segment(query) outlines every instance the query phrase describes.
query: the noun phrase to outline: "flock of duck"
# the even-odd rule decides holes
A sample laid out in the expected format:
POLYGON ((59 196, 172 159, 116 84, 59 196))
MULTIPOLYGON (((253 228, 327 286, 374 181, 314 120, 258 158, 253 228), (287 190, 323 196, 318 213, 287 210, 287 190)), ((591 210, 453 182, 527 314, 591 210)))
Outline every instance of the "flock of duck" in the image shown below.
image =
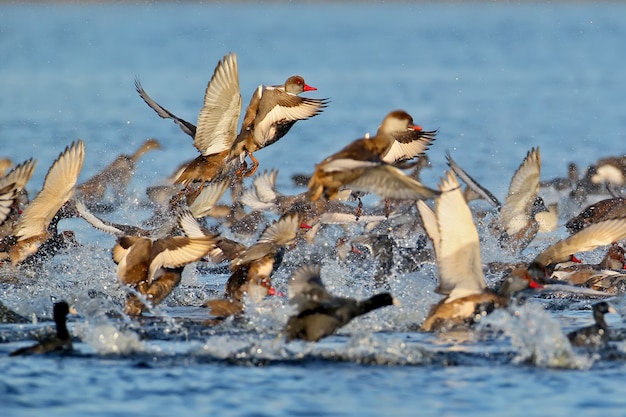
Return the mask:
MULTIPOLYGON (((161 148, 159 142, 149 138, 133 155, 121 155, 101 172, 80 184, 78 180, 85 156, 85 143, 79 139, 65 148, 50 167, 40 192, 31 201, 25 189, 37 162, 31 158, 9 170, 11 161, 2 161, 0 184, 0 258, 3 268, 36 268, 60 251, 70 251, 78 244, 72 231, 57 231, 62 218, 80 217, 99 230, 118 237, 111 251, 119 285, 126 290, 123 313, 136 318, 165 300, 180 283, 184 267, 204 260, 227 266, 229 277, 222 297, 204 301, 208 326, 232 316, 245 318, 247 302, 283 296, 271 282, 287 251, 307 244, 313 252, 318 234, 330 225, 344 225, 333 249, 293 267, 286 298, 294 308, 282 332, 287 342, 296 339, 314 342, 330 335, 356 317, 400 302, 387 290, 362 301, 333 295, 325 288, 320 258, 346 259, 364 255, 379 265, 373 287, 384 289, 392 277, 391 269, 417 270, 423 263, 436 263, 438 274, 437 292, 443 296, 420 325, 421 332, 442 332, 469 327, 491 312, 523 301, 529 295, 578 288, 578 293, 610 298, 626 289, 625 252, 619 242, 626 239, 626 200, 619 195, 626 182, 626 155, 601 159, 581 175, 572 164, 567 178, 540 181, 541 157, 539 148, 530 149, 512 177, 505 201, 501 202, 447 154, 448 169, 438 185, 429 187, 420 181, 420 170, 429 163, 426 152, 438 133, 422 129, 403 109, 387 113, 375 135, 354 140, 316 165, 313 174, 294 176, 295 185, 306 185, 306 192, 289 196, 276 191, 277 170, 261 172, 246 187, 243 180, 254 175, 259 165, 254 153, 282 139, 296 122, 319 115, 329 104, 329 100, 300 97, 303 92, 316 91, 299 76, 289 77, 282 86, 260 86, 254 91, 238 131, 242 103, 236 54, 228 54, 219 61, 209 82, 196 125, 179 118, 152 99, 136 79, 136 92, 161 118, 173 120, 191 139, 200 156, 182 164, 165 185, 150 187, 146 192, 155 211, 142 225, 114 224, 98 216, 116 208, 107 195, 123 196, 139 159, 148 151, 161 148), (543 187, 566 192, 581 212, 564 224, 571 235, 545 248, 529 263, 482 262, 481 244, 489 234, 506 256, 523 252, 539 233, 555 230, 559 225, 558 205, 546 205, 539 193, 543 187), (584 264, 578 258, 581 253, 606 246, 606 257, 598 264, 584 264), (418 236, 416 248, 405 248, 399 265, 394 265, 393 253, 406 236, 418 236), (381 203, 367 208, 361 199, 368 193, 382 197, 381 203), (488 285, 485 271, 500 276, 499 283, 488 285), (230 236, 256 237, 250 246, 230 236), (606 197, 587 206, 588 195, 606 197), (230 191, 230 204, 222 203, 225 192, 230 191), (486 201, 490 208, 473 202, 479 199, 486 201)), ((572 345, 601 346, 610 340, 604 314, 615 311, 609 300, 594 304, 595 325, 568 334, 572 345)), ((53 305, 58 335, 47 342, 13 351, 14 355, 72 349, 71 336, 64 321, 71 309, 65 301, 53 305)), ((0 317, 10 321, 11 311, 4 311, 0 317)))

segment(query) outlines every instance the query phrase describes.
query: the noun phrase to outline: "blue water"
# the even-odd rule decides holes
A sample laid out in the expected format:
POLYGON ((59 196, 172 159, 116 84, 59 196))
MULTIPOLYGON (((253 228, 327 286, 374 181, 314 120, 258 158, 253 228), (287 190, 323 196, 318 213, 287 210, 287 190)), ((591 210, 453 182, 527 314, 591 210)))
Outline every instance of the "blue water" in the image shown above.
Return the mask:
MULTIPOLYGON (((65 146, 79 137, 85 141, 87 154, 80 180, 87 179, 123 152, 130 152, 148 137, 158 138, 167 149, 145 155, 128 190, 128 202, 106 218, 133 224, 147 217, 144 189, 164 179, 179 163, 198 154, 175 124, 160 119, 138 98, 132 83, 137 76, 152 97, 179 116, 195 123, 205 87, 218 60, 229 51, 238 53, 241 91, 245 104, 258 84, 278 84, 297 73, 318 89, 311 97, 331 97, 331 104, 320 116, 297 124, 281 142, 257 153, 262 168, 278 168, 278 189, 284 193, 299 192, 289 181, 292 173, 311 173, 316 162, 367 132, 374 132, 384 116, 394 108, 406 109, 424 129, 439 129, 438 138, 428 154, 433 167, 423 173, 423 181, 433 187, 446 168, 445 150, 497 196, 503 198, 512 174, 530 147, 541 146, 543 179, 565 175, 570 160, 584 167, 602 157, 626 152, 624 50, 626 6, 604 2, 513 5, 487 2, 466 4, 393 3, 375 4, 220 3, 182 4, 95 5, 3 5, 0 11, 0 153, 19 163, 34 155, 40 163, 27 189, 35 196, 51 163, 65 146)), ((499 333, 476 331, 455 340, 412 332, 438 297, 434 292, 436 272, 430 267, 418 273, 396 276, 390 285, 404 306, 383 309, 353 322, 338 334, 315 345, 297 342, 287 345, 276 338, 288 314, 280 299, 251 310, 248 322, 207 328, 196 324, 204 313, 194 306, 222 287, 226 276, 212 276, 188 267, 181 285, 154 314, 159 318, 140 323, 108 317, 104 312, 119 310, 123 298, 110 257, 114 239, 75 219, 60 224, 75 231, 84 247, 60 255, 36 274, 17 274, 19 282, 2 282, 0 300, 25 315, 50 318, 50 296, 72 300, 81 314, 70 322, 77 353, 67 357, 7 358, 8 352, 31 342, 34 333, 50 328, 49 320, 30 325, 0 325, 0 412, 1 416, 170 415, 270 416, 425 415, 571 415, 624 415, 626 345, 616 341, 609 355, 573 350, 563 341, 563 332, 590 323, 590 300, 554 302, 532 300, 514 316, 496 315, 489 320, 499 333)), ((329 261, 325 278, 336 293, 362 297, 373 291, 347 268, 329 261)), ((565 236, 562 228, 538 238, 538 246, 565 236)), ((279 270, 273 281, 284 290, 288 272, 279 270)), ((485 260, 500 259, 497 249, 482 248, 485 260)), ((620 327, 622 318, 612 315, 610 325, 620 327)), ((597 261, 602 253, 593 252, 588 261, 597 261)), ((537 250, 531 247, 524 256, 530 259, 537 250)))

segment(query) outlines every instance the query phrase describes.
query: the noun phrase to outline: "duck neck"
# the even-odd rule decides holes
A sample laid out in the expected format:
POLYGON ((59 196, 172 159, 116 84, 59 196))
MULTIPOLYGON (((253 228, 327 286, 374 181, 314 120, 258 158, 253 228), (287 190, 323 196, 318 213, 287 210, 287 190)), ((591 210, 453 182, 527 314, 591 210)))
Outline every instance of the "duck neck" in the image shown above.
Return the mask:
POLYGON ((358 303, 357 306, 357 315, 362 315, 367 313, 375 309, 393 304, 393 297, 388 293, 380 293, 358 303))
POLYGON ((594 319, 599 328, 600 328, 606 332, 607 330, 608 332, 608 326, 605 320, 605 318, 604 313, 601 312, 597 310, 595 310, 593 314, 594 315, 594 319))
POLYGON ((63 315, 60 317, 55 317, 56 329, 57 337, 60 339, 69 339, 70 337, 66 322, 66 317, 67 316, 63 315))

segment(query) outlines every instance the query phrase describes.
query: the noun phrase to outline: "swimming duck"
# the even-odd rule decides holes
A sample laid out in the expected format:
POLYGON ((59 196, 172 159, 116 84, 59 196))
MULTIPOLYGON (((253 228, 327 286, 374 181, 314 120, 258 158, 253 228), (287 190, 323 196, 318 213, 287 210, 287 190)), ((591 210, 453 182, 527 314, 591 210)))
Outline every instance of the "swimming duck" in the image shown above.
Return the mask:
POLYGON ((539 288, 538 284, 527 277, 512 275, 505 280, 498 292, 487 289, 482 269, 479 241, 479 237, 473 219, 472 214, 465 200, 457 179, 452 171, 448 171, 440 186, 441 194, 435 201, 435 211, 431 210, 422 200, 417 202, 418 211, 422 219, 425 230, 433 242, 439 273, 439 283, 436 292, 447 296, 432 307, 427 317, 421 325, 421 330, 426 331, 447 330, 460 325, 467 325, 496 308, 503 308, 507 306, 511 297, 518 292, 530 288, 539 288))
POLYGON ((587 286, 588 280, 592 277, 598 278, 599 275, 605 275, 603 271, 611 270, 616 271, 623 270, 625 265, 625 252, 623 248, 616 243, 612 242, 603 258, 598 264, 591 264, 575 263, 572 265, 561 267, 560 264, 556 266, 551 276, 560 280, 565 281, 574 285, 582 285, 587 286))
POLYGON ((573 346, 581 346, 598 348, 606 345, 610 337, 610 330, 605 320, 604 314, 609 313, 617 313, 616 310, 608 303, 603 301, 593 305, 593 316, 595 324, 573 331, 567 334, 568 339, 573 346))
POLYGON ((390 293, 380 293, 361 301, 350 298, 334 296, 327 291, 321 279, 321 267, 317 265, 304 265, 294 272, 288 283, 290 303, 296 306, 296 313, 288 318, 284 331, 287 342, 297 339, 314 342, 332 334, 356 317, 366 314, 376 309, 394 304, 399 304, 390 293))
POLYGON ((36 354, 43 354, 60 351, 71 351, 73 347, 71 337, 66 324, 66 317, 70 312, 75 313, 75 310, 70 308, 67 302, 62 301, 54 304, 53 311, 53 316, 56 326, 56 335, 32 346, 21 348, 10 353, 9 356, 14 356, 36 354))

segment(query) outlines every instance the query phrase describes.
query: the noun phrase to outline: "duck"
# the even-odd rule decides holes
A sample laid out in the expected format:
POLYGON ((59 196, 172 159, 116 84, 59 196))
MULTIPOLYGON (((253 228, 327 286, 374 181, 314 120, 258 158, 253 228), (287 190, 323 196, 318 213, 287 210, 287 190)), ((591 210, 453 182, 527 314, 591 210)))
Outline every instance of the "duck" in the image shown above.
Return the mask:
POLYGON ((226 283, 223 298, 207 300, 202 307, 207 307, 212 316, 222 319, 233 315, 238 316, 242 314, 244 309, 244 296, 246 295, 254 302, 259 302, 268 295, 277 295, 276 291, 272 286, 271 276, 281 263, 285 248, 295 243, 301 223, 298 214, 289 214, 282 217, 277 221, 266 228, 259 238, 256 243, 247 248, 231 261, 230 266, 231 274, 226 283))
POLYGON ((588 286, 587 283, 593 276, 597 281, 599 275, 606 275, 602 272, 609 270, 614 271, 623 270, 626 262, 625 254, 625 250, 615 242, 612 242, 602 260, 597 264, 591 264, 575 263, 572 265, 564 266, 556 265, 551 277, 567 282, 573 285, 577 285, 588 286))
POLYGON ((92 210, 97 209, 103 211, 111 210, 111 208, 106 206, 103 202, 107 189, 112 189, 116 196, 120 196, 124 192, 134 173, 137 162, 144 154, 152 150, 162 149, 160 142, 153 138, 147 138, 132 155, 124 154, 118 155, 112 162, 99 172, 87 180, 77 185, 76 190, 76 195, 92 210))
POLYGON ((616 188, 622 187, 625 183, 626 177, 626 156, 609 156, 598 160, 588 167, 583 177, 578 181, 574 190, 570 193, 570 197, 580 204, 587 200, 589 195, 599 195, 607 192, 616 197, 616 188))
POLYGON ((309 119, 320 114, 328 105, 328 99, 318 99, 299 97, 302 92, 316 91, 318 89, 307 84, 302 76, 298 75, 288 77, 284 84, 270 86, 260 85, 252 96, 243 119, 240 132, 233 145, 228 157, 229 161, 238 160, 243 163, 246 156, 250 158, 253 166, 245 169, 244 176, 248 177, 253 175, 258 167, 258 161, 253 154, 257 151, 271 145, 286 135, 297 121, 309 119))
MULTIPOLYGON (((112 250, 112 258, 117 265, 116 274, 120 284, 127 286, 132 290, 127 294, 124 311, 129 316, 140 316, 148 307, 146 301, 154 307, 163 301, 180 282, 183 269, 187 264, 198 261, 215 248, 215 236, 170 236, 158 238, 125 235, 118 238, 112 250), (141 295, 144 299, 140 299, 137 294, 141 295)), ((192 215, 188 212, 179 214, 179 223, 186 221, 182 219, 192 215)))
POLYGON ((566 228, 571 235, 594 223, 606 220, 626 217, 626 199, 617 197, 600 200, 584 208, 580 213, 569 220, 565 224, 566 228))
POLYGON ((403 111, 393 111, 385 117, 375 136, 358 139, 349 144, 341 150, 324 159, 321 163, 317 164, 308 185, 307 198, 312 201, 316 201, 322 197, 329 200, 337 198, 341 187, 347 187, 357 191, 373 192, 386 198, 415 200, 433 198, 441 194, 436 190, 432 189, 405 174, 404 172, 383 160, 396 141, 395 136, 416 129, 409 114, 403 111))
POLYGON ((497 236, 503 246, 513 252, 522 252, 535 237, 540 228, 544 231, 550 231, 555 229, 558 223, 558 211, 555 205, 550 211, 546 206, 544 200, 538 195, 541 164, 541 157, 539 147, 530 150, 512 177, 504 204, 499 201, 493 194, 479 184, 452 159, 451 155, 447 153, 446 158, 449 166, 466 184, 474 194, 488 201, 500 214, 499 221, 493 225, 493 231, 497 236))
POLYGON ((606 345, 610 338, 610 330, 605 320, 605 314, 610 313, 618 313, 606 300, 593 305, 593 316, 595 324, 573 331, 567 334, 567 336, 572 346, 582 346, 590 348, 599 348, 606 345))
POLYGON ((531 277, 536 281, 546 283, 559 263, 570 261, 575 253, 589 251, 601 246, 610 245, 626 238, 626 218, 607 220, 595 223, 585 228, 574 234, 551 245, 538 254, 528 265, 527 270, 531 277))
POLYGON ((454 172, 450 169, 440 183, 441 195, 436 199, 434 212, 424 201, 417 201, 417 208, 427 234, 433 243, 436 260, 439 271, 439 283, 436 292, 445 296, 442 300, 432 306, 426 318, 419 329, 426 332, 437 331, 446 331, 460 326, 465 327, 472 324, 478 319, 497 308, 506 308, 511 298, 520 291, 532 288, 541 288, 539 284, 527 276, 511 275, 505 280, 497 292, 487 288, 483 273, 480 252, 479 236, 473 220, 472 214, 466 202, 454 172))
POLYGON ((317 265, 304 265, 295 271, 288 282, 289 303, 295 306, 296 312, 288 318, 284 331, 286 343, 297 339, 312 342, 316 342, 325 337, 331 335, 357 317, 368 313, 376 309, 392 305, 401 305, 389 292, 380 293, 364 300, 358 300, 351 298, 334 296, 327 291, 321 279, 321 267, 317 265))
POLYGON ((73 350, 72 339, 66 325, 67 315, 71 313, 75 315, 76 311, 65 301, 61 301, 54 304, 53 309, 53 316, 56 326, 56 335, 43 341, 34 345, 18 349, 10 353, 9 356, 16 356, 36 354, 47 354, 53 352, 67 352, 73 350))
POLYGON ((622 294, 626 293, 626 272, 610 271, 605 270, 603 271, 599 271, 596 275, 592 275, 584 284, 584 287, 597 291, 599 291, 610 294, 622 294))
POLYGON ((253 95, 244 117, 239 135, 236 130, 241 110, 242 100, 239 87, 238 68, 236 54, 228 53, 217 65, 205 91, 204 103, 199 115, 197 127, 174 115, 150 98, 136 79, 136 89, 140 96, 160 117, 172 119, 180 126, 182 130, 194 139, 194 145, 201 155, 189 163, 174 182, 186 186, 193 182, 203 182, 229 175, 230 162, 243 162, 246 156, 250 156, 254 164, 252 168, 240 171, 251 177, 259 163, 251 153, 275 142, 287 133, 296 121, 310 118, 320 113, 327 105, 328 99, 320 99, 300 98, 298 93, 317 90, 306 84, 301 76, 290 76, 282 86, 259 86, 253 95))
POLYGON ((0 255, 4 259, 8 259, 15 267, 40 251, 46 242, 52 239, 58 239, 59 242, 47 247, 52 248, 61 246, 66 235, 58 234, 57 225, 61 218, 74 216, 74 212, 66 203, 73 196, 78 177, 82 168, 85 154, 84 142, 80 140, 68 145, 65 149, 53 163, 47 174, 42 188, 38 195, 32 200, 24 210, 16 224, 11 234, 4 239, 5 249, 0 255))

